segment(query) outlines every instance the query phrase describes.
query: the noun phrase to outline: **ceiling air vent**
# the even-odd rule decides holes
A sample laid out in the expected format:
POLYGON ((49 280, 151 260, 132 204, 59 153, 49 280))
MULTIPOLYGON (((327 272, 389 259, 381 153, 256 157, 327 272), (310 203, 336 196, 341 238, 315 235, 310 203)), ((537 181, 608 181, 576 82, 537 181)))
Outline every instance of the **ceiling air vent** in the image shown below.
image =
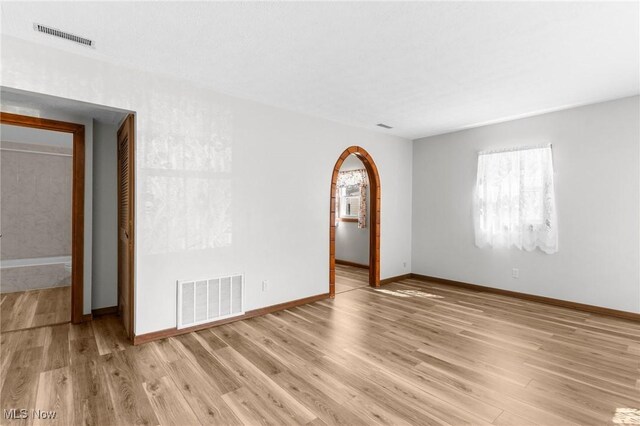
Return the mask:
POLYGON ((34 23, 34 29, 38 32, 46 34, 71 41, 85 46, 91 47, 95 47, 95 42, 92 40, 69 33, 45 26, 40 24, 34 23))
POLYGON ((382 123, 378 123, 376 126, 387 129, 392 129, 392 127, 382 123))

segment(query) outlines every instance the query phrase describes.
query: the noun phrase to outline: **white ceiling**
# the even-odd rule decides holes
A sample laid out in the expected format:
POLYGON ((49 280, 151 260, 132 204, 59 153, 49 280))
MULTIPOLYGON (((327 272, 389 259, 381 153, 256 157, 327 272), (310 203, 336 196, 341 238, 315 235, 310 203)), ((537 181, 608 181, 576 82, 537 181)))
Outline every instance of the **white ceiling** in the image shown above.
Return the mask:
POLYGON ((579 105, 639 94, 639 2, 614 3, 608 2, 380 2, 374 3, 316 2, 186 3, 180 2, 34 3, 2 2, 2 33, 145 70, 173 75, 229 94, 346 123, 413 138, 579 105), (33 21, 96 40, 95 50, 34 32, 33 21), (374 125, 381 122, 394 126, 393 130, 381 130, 374 125))

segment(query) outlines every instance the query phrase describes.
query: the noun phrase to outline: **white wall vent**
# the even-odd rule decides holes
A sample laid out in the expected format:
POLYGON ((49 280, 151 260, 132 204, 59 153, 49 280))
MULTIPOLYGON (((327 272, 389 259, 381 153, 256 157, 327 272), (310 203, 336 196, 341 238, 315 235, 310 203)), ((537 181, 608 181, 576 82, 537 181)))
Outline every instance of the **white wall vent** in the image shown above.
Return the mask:
POLYGON ((95 47, 95 43, 93 40, 89 39, 69 33, 53 28, 46 26, 40 24, 34 23, 34 29, 38 32, 46 34, 71 41, 85 46, 91 47, 95 47))
POLYGON ((244 278, 241 274, 209 279, 182 281, 178 281, 177 288, 177 329, 183 328, 236 316, 244 314, 244 278))

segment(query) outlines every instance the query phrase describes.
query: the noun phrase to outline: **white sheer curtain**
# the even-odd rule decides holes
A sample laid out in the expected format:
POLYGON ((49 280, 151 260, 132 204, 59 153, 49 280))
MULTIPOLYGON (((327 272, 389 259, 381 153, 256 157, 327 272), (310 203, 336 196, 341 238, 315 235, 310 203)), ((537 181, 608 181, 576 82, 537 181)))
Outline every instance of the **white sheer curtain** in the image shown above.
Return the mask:
POLYGON ((552 153, 551 146, 506 151, 479 153, 474 208, 475 240, 478 247, 514 247, 531 251, 537 247, 547 254, 558 252, 558 238, 554 186, 552 153))

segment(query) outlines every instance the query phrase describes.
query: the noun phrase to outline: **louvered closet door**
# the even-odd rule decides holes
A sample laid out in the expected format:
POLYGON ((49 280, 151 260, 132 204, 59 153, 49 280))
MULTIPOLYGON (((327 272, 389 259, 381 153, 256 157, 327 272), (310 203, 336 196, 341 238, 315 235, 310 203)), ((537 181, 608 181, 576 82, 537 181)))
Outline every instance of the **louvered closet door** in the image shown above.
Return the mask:
POLYGON ((133 158, 133 152, 134 120, 133 115, 128 115, 118 132, 118 225, 119 233, 118 256, 118 307, 127 335, 131 338, 133 334, 133 216, 134 212, 133 205, 133 191, 134 187, 133 176, 134 165, 133 158))

